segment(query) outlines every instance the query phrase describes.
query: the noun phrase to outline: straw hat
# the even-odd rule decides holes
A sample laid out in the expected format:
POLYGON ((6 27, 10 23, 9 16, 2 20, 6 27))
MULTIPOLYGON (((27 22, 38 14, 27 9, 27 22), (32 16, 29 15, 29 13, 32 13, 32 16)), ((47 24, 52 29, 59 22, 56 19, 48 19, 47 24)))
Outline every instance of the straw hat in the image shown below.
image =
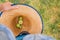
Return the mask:
POLYGON ((28 6, 24 5, 17 5, 11 6, 10 4, 6 4, 9 2, 5 3, 4 3, 3 7, 4 7, 2 10, 3 12, 0 18, 0 23, 5 25, 9 28, 11 29, 15 36, 19 35, 22 31, 26 31, 30 33, 31 34, 37 34, 41 33, 42 29, 42 22, 40 17, 37 11, 34 9, 28 6), (23 18, 23 21, 22 28, 16 28, 16 26, 18 19, 16 19, 20 16, 24 17, 23 18))

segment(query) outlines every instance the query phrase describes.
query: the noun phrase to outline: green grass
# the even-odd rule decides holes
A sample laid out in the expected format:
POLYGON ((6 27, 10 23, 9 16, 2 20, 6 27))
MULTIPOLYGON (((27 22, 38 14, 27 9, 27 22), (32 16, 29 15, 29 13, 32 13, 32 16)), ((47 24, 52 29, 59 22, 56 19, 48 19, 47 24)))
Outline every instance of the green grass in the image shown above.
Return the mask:
MULTIPOLYGON (((45 34, 51 36, 57 39, 56 40, 60 40, 60 36, 59 36, 60 35, 60 0, 16 0, 15 2, 14 0, 10 0, 12 3, 23 3, 23 4, 27 4, 33 6, 35 9, 37 9, 39 13, 42 15, 43 21, 44 22, 44 31, 43 31, 43 34, 45 34)), ((2 1, 0 0, 0 3, 2 3, 2 1)), ((3 2, 5 2, 3 1, 3 2)))

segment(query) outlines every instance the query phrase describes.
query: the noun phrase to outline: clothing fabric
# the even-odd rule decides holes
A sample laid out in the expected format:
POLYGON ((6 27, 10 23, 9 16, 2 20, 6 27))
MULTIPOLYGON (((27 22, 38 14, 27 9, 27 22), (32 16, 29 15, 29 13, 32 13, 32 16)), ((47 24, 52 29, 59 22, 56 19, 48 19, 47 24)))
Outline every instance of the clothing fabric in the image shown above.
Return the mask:
POLYGON ((31 34, 26 36, 22 39, 25 40, 55 40, 55 39, 49 36, 44 35, 40 34, 31 34))
POLYGON ((13 34, 10 29, 8 29, 5 25, 1 25, 0 23, 0 40, 16 40, 13 34))

